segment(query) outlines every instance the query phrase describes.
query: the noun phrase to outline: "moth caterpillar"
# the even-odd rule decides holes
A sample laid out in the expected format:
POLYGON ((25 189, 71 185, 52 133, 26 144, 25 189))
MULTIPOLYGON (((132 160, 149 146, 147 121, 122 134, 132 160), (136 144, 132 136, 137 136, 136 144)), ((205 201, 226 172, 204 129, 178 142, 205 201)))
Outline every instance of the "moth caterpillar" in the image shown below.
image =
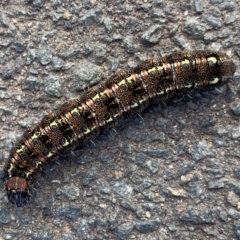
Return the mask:
POLYGON ((36 175, 42 171, 45 164, 57 157, 59 153, 65 153, 72 150, 79 145, 96 138, 103 132, 119 123, 125 117, 132 113, 141 112, 150 104, 169 100, 177 96, 192 95, 197 91, 205 90, 212 86, 226 83, 233 75, 236 70, 236 67, 232 60, 225 54, 211 51, 187 51, 185 52, 177 52, 166 56, 148 60, 140 64, 134 69, 124 70, 116 73, 112 76, 104 83, 91 88, 79 98, 75 100, 70 100, 65 103, 56 111, 47 115, 36 125, 28 129, 12 149, 9 157, 4 168, 7 174, 6 190, 9 201, 18 206, 27 203, 30 197, 31 186, 36 175))

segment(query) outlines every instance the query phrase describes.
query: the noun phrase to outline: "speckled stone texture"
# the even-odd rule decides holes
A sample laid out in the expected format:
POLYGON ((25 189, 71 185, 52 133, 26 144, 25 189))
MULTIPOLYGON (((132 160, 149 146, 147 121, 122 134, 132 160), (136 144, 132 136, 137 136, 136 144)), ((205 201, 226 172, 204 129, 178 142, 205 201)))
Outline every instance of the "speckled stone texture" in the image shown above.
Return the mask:
MULTIPOLYGON (((38 122, 47 113, 55 109, 69 98, 77 98, 83 89, 102 81, 118 69, 136 66, 140 61, 179 50, 207 49, 218 50, 229 54, 237 66, 237 71, 231 82, 226 86, 196 96, 188 101, 177 100, 168 106, 151 106, 139 116, 133 116, 116 129, 108 131, 91 144, 76 151, 75 155, 63 156, 56 162, 52 162, 45 170, 45 174, 39 177, 30 203, 21 209, 9 204, 4 190, 0 192, 0 239, 104 239, 141 239, 145 240, 172 239, 216 239, 221 240, 240 239, 240 118, 240 63, 239 1, 217 0, 170 1, 156 0, 132 1, 58 0, 1 0, 0 7, 0 162, 2 168, 14 143, 28 127, 38 122)), ((0 171, 2 188, 5 187, 4 172, 0 171)))

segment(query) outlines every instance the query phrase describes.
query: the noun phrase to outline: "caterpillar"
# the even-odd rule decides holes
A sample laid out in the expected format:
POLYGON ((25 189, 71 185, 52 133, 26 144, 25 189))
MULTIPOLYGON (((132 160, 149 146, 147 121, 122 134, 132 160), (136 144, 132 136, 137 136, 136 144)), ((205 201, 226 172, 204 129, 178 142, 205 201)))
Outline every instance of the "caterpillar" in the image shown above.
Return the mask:
POLYGON ((143 111, 149 104, 168 101, 175 97, 187 95, 192 95, 197 91, 208 89, 212 86, 226 83, 233 75, 237 68, 231 59, 225 54, 212 51, 186 51, 184 52, 176 52, 166 56, 148 60, 140 64, 136 68, 121 71, 114 74, 104 83, 91 88, 80 97, 74 100, 70 100, 65 103, 56 111, 47 115, 35 126, 28 128, 21 138, 12 149, 4 167, 7 177, 6 186, 7 194, 9 201, 17 206, 22 206, 30 200, 31 186, 37 174, 42 172, 46 163, 55 159, 59 154, 68 152, 73 150, 78 146, 98 137, 101 133, 118 124, 126 117, 130 114, 143 111))

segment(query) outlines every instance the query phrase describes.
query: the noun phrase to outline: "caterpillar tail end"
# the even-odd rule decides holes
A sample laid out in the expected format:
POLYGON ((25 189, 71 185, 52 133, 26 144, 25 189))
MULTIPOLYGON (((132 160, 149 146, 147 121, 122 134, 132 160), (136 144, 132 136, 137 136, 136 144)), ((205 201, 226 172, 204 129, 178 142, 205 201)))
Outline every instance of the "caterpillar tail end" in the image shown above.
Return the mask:
POLYGON ((222 68, 223 79, 222 83, 224 84, 224 83, 228 82, 228 80, 232 78, 232 77, 236 71, 236 64, 230 59, 229 58, 227 54, 225 54, 224 56, 223 54, 221 61, 222 59, 222 63, 221 70, 222 68))
POLYGON ((230 76, 232 77, 236 71, 236 66, 234 62, 233 61, 230 61, 222 63, 224 64, 223 68, 224 66, 224 73, 226 76, 230 76))
POLYGON ((30 197, 30 193, 28 181, 24 178, 18 177, 10 177, 7 181, 6 186, 7 194, 9 201, 18 207, 20 207, 24 205, 28 202, 30 197))

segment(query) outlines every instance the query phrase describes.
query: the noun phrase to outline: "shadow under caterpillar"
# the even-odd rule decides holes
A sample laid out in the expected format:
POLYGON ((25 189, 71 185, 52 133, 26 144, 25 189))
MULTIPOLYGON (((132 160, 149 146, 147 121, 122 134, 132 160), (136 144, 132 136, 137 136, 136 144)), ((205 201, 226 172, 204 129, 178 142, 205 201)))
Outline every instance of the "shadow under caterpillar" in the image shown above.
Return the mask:
POLYGON ((75 100, 70 100, 65 103, 56 111, 45 116, 40 123, 28 129, 12 149, 4 168, 7 174, 6 190, 9 201, 18 206, 27 203, 30 197, 31 185, 36 175, 43 171, 43 165, 54 159, 61 153, 66 153, 73 150, 78 146, 98 137, 103 132, 119 123, 122 119, 130 114, 143 111, 149 104, 153 103, 164 102, 178 96, 193 95, 196 91, 200 91, 210 88, 208 87, 226 83, 233 75, 236 70, 236 67, 232 60, 225 54, 211 51, 191 51, 187 52, 177 52, 164 57, 148 60, 140 64, 134 69, 125 70, 118 72, 112 76, 104 83, 91 88, 79 98, 75 100))

